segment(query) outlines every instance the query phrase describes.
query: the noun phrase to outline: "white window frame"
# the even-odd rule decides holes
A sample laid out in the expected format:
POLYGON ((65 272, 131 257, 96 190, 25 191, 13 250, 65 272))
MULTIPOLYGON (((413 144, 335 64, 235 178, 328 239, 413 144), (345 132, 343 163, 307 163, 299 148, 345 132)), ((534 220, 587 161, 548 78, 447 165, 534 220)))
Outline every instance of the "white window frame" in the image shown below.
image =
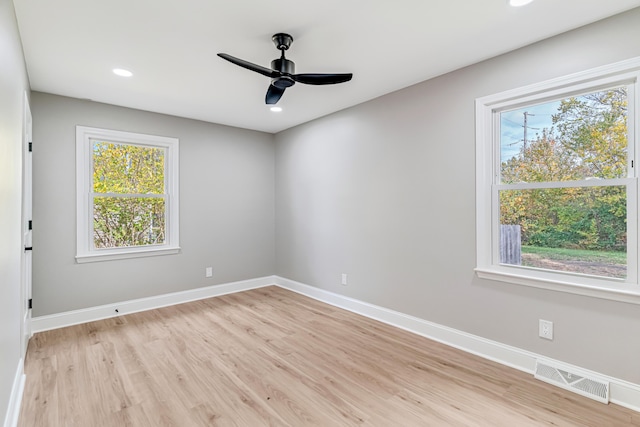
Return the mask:
POLYGON ((76 262, 81 263, 161 255, 175 254, 180 252, 179 239, 179 140, 175 138, 127 132, 82 126, 76 126, 76 199, 77 247, 76 262), (92 200, 93 152, 92 147, 95 140, 165 149, 165 220, 166 234, 164 244, 143 246, 115 248, 94 248, 93 239, 93 207, 92 200))
MULTIPOLYGON (((606 299, 640 304, 638 229, 640 218, 638 207, 638 130, 640 126, 640 57, 617 63, 476 99, 476 274, 480 278, 606 299), (615 86, 626 85, 630 87, 628 94, 628 177, 607 181, 611 184, 626 185, 627 192, 627 279, 607 278, 503 264, 499 263, 499 191, 506 189, 541 187, 539 184, 525 184, 505 185, 500 183, 500 112, 524 107, 530 105, 610 88, 615 86)), ((548 183, 548 188, 600 185, 595 181, 579 181, 575 182, 548 183)))

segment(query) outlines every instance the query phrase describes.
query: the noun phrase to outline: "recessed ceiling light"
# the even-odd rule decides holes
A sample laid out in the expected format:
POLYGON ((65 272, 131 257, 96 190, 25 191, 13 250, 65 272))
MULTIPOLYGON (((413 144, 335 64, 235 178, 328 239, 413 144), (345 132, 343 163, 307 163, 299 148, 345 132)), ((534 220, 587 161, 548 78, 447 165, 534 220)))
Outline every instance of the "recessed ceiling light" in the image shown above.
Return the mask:
POLYGON ((534 0, 508 0, 510 6, 517 7, 523 6, 532 2, 534 0))
POLYGON ((281 112, 282 110, 282 108, 280 107, 274 106, 269 108, 273 112, 281 112))
POLYGON ((126 77, 130 77, 134 74, 130 71, 125 69, 115 68, 117 69, 113 69, 113 73, 119 76, 126 77))

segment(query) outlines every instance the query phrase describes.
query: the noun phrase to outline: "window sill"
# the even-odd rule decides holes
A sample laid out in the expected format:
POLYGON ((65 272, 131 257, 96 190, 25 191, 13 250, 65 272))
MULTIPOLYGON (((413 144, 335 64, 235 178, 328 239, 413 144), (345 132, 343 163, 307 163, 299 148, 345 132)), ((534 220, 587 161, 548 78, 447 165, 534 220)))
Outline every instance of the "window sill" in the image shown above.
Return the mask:
POLYGON ((514 272, 497 268, 476 268, 475 271, 479 278, 544 289, 603 299, 623 302, 635 304, 640 304, 640 289, 634 289, 640 287, 629 284, 610 282, 605 283, 612 283, 608 286, 604 284, 592 284, 576 283, 580 278, 575 278, 576 282, 566 281, 548 278, 540 278, 514 272))
POLYGON ((97 262, 115 260, 127 259, 145 257, 167 255, 177 254, 181 251, 181 247, 174 247, 168 248, 164 248, 142 249, 138 249, 114 252, 106 253, 100 253, 80 255, 76 255, 76 261, 78 264, 83 263, 97 262))

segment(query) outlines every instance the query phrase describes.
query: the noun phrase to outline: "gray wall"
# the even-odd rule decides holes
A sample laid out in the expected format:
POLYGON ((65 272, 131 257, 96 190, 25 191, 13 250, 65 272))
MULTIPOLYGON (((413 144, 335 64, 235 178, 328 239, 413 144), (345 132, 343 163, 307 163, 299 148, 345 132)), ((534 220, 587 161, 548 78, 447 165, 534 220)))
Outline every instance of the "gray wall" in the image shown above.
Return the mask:
POLYGON ((273 135, 86 101, 35 92, 31 95, 34 126, 34 199, 33 274, 34 316, 38 316, 223 283, 272 275, 275 271, 274 250, 274 144, 273 135), (75 196, 75 125, 81 125, 180 138, 180 242, 181 254, 81 264, 75 262, 76 247, 75 196), (204 275, 206 266, 214 267, 214 277, 207 279, 204 275))
POLYGON ((23 100, 25 91, 28 91, 28 81, 12 1, 0 1, 0 422, 4 422, 6 415, 11 391, 21 354, 20 343, 21 325, 21 252, 22 157, 23 100))
POLYGON ((640 8, 629 12, 402 90, 276 135, 276 255, 278 275, 527 350, 636 383, 640 383, 640 338, 640 306, 478 279, 473 272, 475 264, 475 98, 640 55, 640 8), (539 318, 554 321, 554 341, 545 341, 536 336, 539 318), (340 273, 348 273, 349 285, 340 286, 340 273))

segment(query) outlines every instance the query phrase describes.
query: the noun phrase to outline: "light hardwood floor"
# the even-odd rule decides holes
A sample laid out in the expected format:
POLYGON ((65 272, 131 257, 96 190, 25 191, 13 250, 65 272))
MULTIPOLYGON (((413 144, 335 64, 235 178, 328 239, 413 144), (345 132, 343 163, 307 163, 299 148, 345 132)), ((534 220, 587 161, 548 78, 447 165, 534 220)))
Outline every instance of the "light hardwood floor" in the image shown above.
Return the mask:
POLYGON ((535 380, 532 376, 276 287, 269 287, 36 334, 30 341, 25 369, 27 377, 19 427, 162 426, 400 426, 615 426, 640 425, 640 414, 612 404, 605 405, 535 380))

